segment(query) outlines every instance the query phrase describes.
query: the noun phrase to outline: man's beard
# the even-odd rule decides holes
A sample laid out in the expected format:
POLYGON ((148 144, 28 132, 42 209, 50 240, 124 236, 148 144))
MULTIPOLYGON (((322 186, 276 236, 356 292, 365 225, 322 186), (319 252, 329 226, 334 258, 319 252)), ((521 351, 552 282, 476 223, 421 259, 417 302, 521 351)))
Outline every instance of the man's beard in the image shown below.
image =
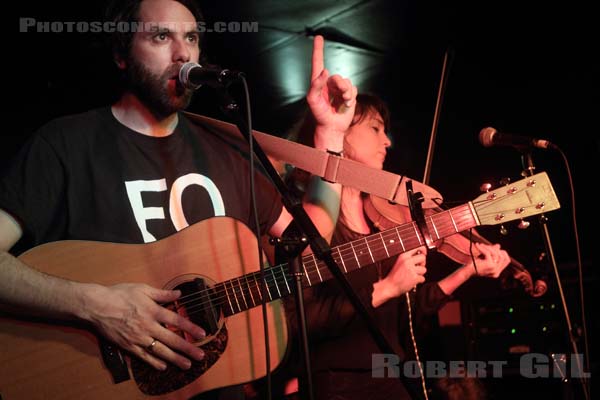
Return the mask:
POLYGON ((191 101, 193 93, 192 89, 184 88, 177 79, 175 89, 174 97, 169 95, 168 80, 178 73, 181 67, 180 65, 174 64, 166 70, 160 75, 154 74, 143 65, 135 60, 129 59, 126 75, 129 89, 158 117, 165 117, 172 114, 177 111, 185 109, 191 101))

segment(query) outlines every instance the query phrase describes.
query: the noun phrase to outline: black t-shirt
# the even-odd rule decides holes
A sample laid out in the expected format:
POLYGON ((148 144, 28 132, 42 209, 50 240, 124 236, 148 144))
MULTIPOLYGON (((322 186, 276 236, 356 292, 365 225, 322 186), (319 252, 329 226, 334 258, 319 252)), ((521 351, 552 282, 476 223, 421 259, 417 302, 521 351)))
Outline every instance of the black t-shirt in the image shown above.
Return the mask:
MULTIPOLYGON (((110 106, 52 121, 39 130, 23 149, 0 182, 0 208, 6 210, 23 225, 25 248, 56 240, 76 239, 132 243, 150 242, 170 235, 196 222, 215 216, 226 215, 246 223, 251 229, 255 227, 251 204, 249 168, 247 147, 243 140, 224 136, 190 120, 180 113, 176 130, 168 137, 151 137, 135 132, 119 123, 112 114, 110 106)), ((280 216, 282 206, 274 187, 265 175, 257 172, 255 180, 259 222, 264 234, 280 216)))

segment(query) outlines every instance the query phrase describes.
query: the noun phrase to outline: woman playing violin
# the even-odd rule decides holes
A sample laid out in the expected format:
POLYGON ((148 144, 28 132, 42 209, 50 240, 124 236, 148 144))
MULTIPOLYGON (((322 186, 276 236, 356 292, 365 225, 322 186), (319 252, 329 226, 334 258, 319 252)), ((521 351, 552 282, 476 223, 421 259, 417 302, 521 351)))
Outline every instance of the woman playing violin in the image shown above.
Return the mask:
MULTIPOLYGON (((329 281, 305 291, 306 313, 308 322, 312 369, 315 394, 317 399, 410 398, 398 378, 373 378, 372 354, 380 353, 367 328, 357 314, 336 281, 329 281)), ((431 314, 437 311, 458 287, 475 275, 496 278, 509 263, 510 257, 499 245, 473 244, 474 257, 439 282, 425 283, 427 248, 421 247, 404 253, 368 268, 363 268, 347 276, 355 291, 374 316, 381 330, 398 355, 403 359, 406 355, 401 338, 408 325, 406 300, 404 294, 419 285, 412 297, 416 313, 431 314)), ((382 169, 391 142, 389 136, 389 113, 385 103, 376 96, 361 94, 357 96, 357 105, 352 123, 345 136, 342 156, 375 168, 382 169)), ((376 232, 374 224, 365 211, 367 196, 354 188, 344 187, 342 191, 339 218, 331 241, 332 245, 342 244, 376 232)), ((296 171, 292 180, 295 187, 302 187, 302 171, 296 171)), ((310 122, 305 122, 298 139, 303 142, 303 131, 310 132, 310 122)), ((291 310, 290 320, 293 325, 296 319, 291 310)))

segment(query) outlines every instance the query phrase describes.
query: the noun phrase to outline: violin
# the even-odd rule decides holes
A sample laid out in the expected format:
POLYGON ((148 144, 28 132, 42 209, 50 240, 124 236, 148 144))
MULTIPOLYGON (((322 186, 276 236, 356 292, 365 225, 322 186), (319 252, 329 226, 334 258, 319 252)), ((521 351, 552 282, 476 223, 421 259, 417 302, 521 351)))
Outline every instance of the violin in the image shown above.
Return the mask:
MULTIPOLYGON (((385 230, 412 221, 408 201, 394 204, 385 199, 374 195, 367 195, 364 201, 364 209, 367 216, 379 230, 385 230)), ((436 250, 458 263, 465 264, 471 261, 471 241, 487 244, 492 243, 474 230, 470 234, 462 232, 435 241, 436 250), (471 237, 470 241, 467 235, 471 237)), ((534 297, 540 297, 546 292, 547 286, 544 282, 539 280, 534 283, 530 273, 522 263, 511 257, 507 269, 512 272, 512 276, 522 284, 526 293, 534 297)), ((423 210, 425 216, 432 215, 444 211, 439 205, 432 201, 424 201, 423 210)), ((430 195, 438 193, 419 182, 418 188, 426 192, 425 199, 436 198, 430 195)), ((438 194, 437 198, 442 198, 438 194)))

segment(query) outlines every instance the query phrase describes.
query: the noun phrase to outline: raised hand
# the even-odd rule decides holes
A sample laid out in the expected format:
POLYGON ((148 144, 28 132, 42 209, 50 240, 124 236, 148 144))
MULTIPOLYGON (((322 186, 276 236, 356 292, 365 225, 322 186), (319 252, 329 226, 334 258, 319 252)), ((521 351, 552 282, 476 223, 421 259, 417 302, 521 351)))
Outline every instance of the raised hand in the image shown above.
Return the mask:
POLYGON ((178 291, 157 289, 143 284, 119 284, 109 287, 94 285, 87 297, 89 303, 84 305, 88 311, 85 318, 93 323, 102 334, 125 350, 137 356, 159 370, 164 370, 167 366, 165 361, 173 364, 182 369, 188 369, 191 365, 190 358, 201 360, 204 356, 203 351, 169 329, 164 324, 181 330, 200 340, 205 336, 204 330, 180 315, 161 306, 157 303, 174 301, 182 294, 178 291))
MULTIPOLYGON (((311 111, 316 121, 317 128, 326 132, 326 134, 339 135, 343 137, 343 133, 348 129, 353 118, 356 104, 357 89, 349 79, 345 79, 338 75, 329 76, 329 72, 324 67, 324 40, 322 36, 315 36, 312 57, 311 85, 307 95, 307 101, 311 111)), ((332 150, 341 150, 341 146, 337 149, 329 149, 332 150)), ((319 147, 317 141, 314 143, 319 147)))

